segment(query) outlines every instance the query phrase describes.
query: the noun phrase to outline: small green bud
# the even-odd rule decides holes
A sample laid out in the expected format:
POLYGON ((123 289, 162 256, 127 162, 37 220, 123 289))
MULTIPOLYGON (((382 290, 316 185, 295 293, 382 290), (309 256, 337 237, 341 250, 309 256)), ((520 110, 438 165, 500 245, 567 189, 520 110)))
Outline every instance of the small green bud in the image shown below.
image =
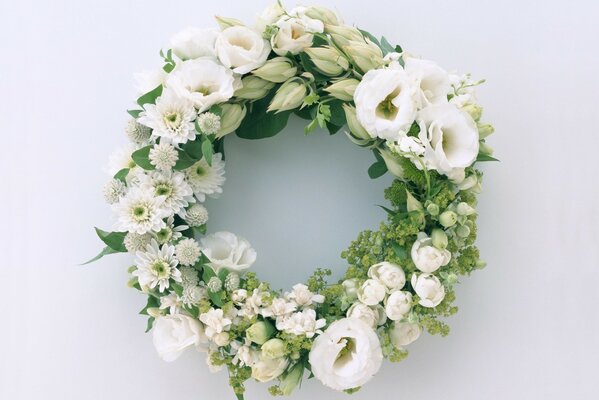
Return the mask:
POLYGON ((219 130, 216 134, 216 138, 220 138, 236 130, 240 125, 242 121, 245 116, 247 111, 246 107, 239 104, 231 103, 220 104, 222 110, 221 119, 221 125, 219 130))
POLYGON ((259 321, 250 326, 246 331, 246 337, 251 341, 259 345, 263 344, 275 333, 275 329, 271 323, 266 321, 259 321))
POLYGON ((268 112, 274 111, 279 112, 296 109, 301 106, 307 93, 307 89, 304 83, 300 80, 296 79, 292 79, 285 82, 277 91, 268 108, 268 112))
POLYGON ((276 359, 284 356, 286 352, 286 346, 283 340, 277 338, 273 338, 265 342, 261 347, 262 353, 264 357, 271 359, 276 359))
POLYGON ((276 57, 270 60, 269 60, 262 66, 251 73, 256 76, 267 81, 277 83, 281 83, 295 76, 297 72, 297 68, 287 57, 276 57))
POLYGON ((454 225, 457 221, 457 215, 455 212, 451 211, 444 211, 439 217, 439 221, 443 227, 448 228, 454 225))
POLYGON ((457 275, 453 273, 449 273, 445 279, 448 285, 454 285, 456 282, 457 284, 458 279, 457 275))
POLYGON ((469 227, 465 225, 461 225, 456 229, 456 233, 458 237, 465 238, 469 236, 471 231, 469 227))
POLYGON ((485 261, 481 260, 477 260, 475 266, 476 264, 476 268, 480 269, 484 268, 487 264, 485 261))
POLYGON ((379 68, 383 63, 383 57, 381 49, 375 44, 368 39, 365 41, 350 41, 343 49, 346 53, 352 59, 354 64, 364 73, 372 69, 379 68))
POLYGON ((349 62, 340 52, 333 48, 328 46, 323 47, 309 48, 304 51, 310 58, 318 70, 319 70, 324 74, 330 76, 336 76, 341 74, 349 68, 349 62))
POLYGON ((356 114, 356 108, 346 103, 344 103, 343 106, 348 126, 352 134, 359 139, 366 140, 370 140, 371 136, 368 133, 362 126, 358 120, 356 114))
POLYGON ((427 207, 427 210, 431 216, 436 216, 439 214, 440 210, 438 205, 434 203, 430 203, 427 207))
POLYGON ((242 87, 235 91, 234 95, 239 98, 243 99, 252 100, 257 100, 265 97, 274 86, 275 84, 266 80, 260 78, 252 75, 248 75, 242 79, 242 87))
POLYGON ((468 113, 472 117, 474 121, 478 122, 482 116, 482 112, 483 110, 481 106, 477 104, 466 104, 462 109, 468 113))
POLYGON ((478 125, 479 137, 481 139, 483 139, 494 133, 494 129, 492 125, 488 124, 480 124, 478 125))
POLYGON ((441 229, 436 228, 432 231, 431 235, 433 246, 439 249, 444 249, 447 247, 448 243, 448 238, 445 232, 441 229))
MULTIPOLYGON (((352 79, 345 79, 339 80, 324 89, 324 90, 330 94, 334 97, 343 101, 348 101, 348 102, 353 100, 353 96, 359 82, 357 79, 350 78, 352 79)), ((346 103, 344 103, 345 108, 346 103)), ((355 108, 354 113, 355 115, 355 108)))

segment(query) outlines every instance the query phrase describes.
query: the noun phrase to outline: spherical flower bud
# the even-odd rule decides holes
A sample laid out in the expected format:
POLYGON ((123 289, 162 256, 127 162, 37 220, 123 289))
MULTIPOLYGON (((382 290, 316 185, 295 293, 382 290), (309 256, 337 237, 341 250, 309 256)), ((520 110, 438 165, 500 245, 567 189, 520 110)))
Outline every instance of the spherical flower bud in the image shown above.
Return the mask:
POLYGON ((319 20, 326 24, 331 25, 338 25, 340 22, 338 15, 333 11, 327 8, 319 6, 309 6, 305 11, 305 15, 308 17, 319 20))
POLYGON ((205 224, 208 220, 208 212, 206 208, 202 204, 196 203, 191 206, 186 212, 185 220, 188 225, 192 227, 198 227, 205 224))
POLYGON ((260 78, 256 76, 252 75, 248 75, 242 79, 242 87, 235 91, 234 95, 239 98, 243 99, 252 100, 257 100, 265 97, 274 86, 274 83, 260 78))
POLYGON ((243 289, 237 289, 236 291, 235 289, 231 295, 231 299, 236 305, 240 305, 244 303, 247 298, 248 294, 247 290, 243 289))
POLYGON ((438 249, 444 249, 447 247, 448 243, 448 239, 446 233, 441 229, 436 228, 432 230, 431 237, 433 246, 437 248, 438 249))
POLYGON ((469 227, 466 225, 461 225, 456 229, 456 233, 458 237, 463 238, 465 238, 469 236, 471 231, 469 227))
POLYGON ((457 221, 457 215, 455 212, 451 211, 444 211, 439 217, 439 221, 443 227, 448 228, 454 225, 457 221))
POLYGON ((246 331, 246 337, 251 341, 259 345, 263 344, 271 338, 275 332, 275 328, 270 322, 264 321, 258 321, 249 327, 246 331))
POLYGON ((458 277, 456 274, 452 273, 449 273, 445 279, 448 285, 452 285, 458 282, 458 277))
POLYGON ((364 73, 372 69, 376 69, 382 66, 384 62, 382 53, 379 47, 368 39, 365 41, 350 41, 347 45, 343 46, 343 49, 357 67, 364 73))
POLYGON ((226 276, 224 285, 225 289, 229 292, 231 292, 239 288, 240 280, 240 278, 238 274, 234 272, 231 272, 226 276))
POLYGON ((381 262, 371 266, 368 271, 368 277, 376 280, 384 285, 388 290, 388 291, 400 289, 405 285, 406 280, 405 273, 399 265, 388 262, 381 262))
POLYGON ((445 296, 445 289, 437 277, 431 274, 425 273, 419 275, 415 274, 412 275, 411 282, 413 288, 419 298, 419 304, 428 308, 433 308, 440 304, 445 296))
POLYGON ((277 91, 268 108, 268 112, 279 112, 296 109, 302 104, 307 94, 307 89, 304 83, 300 80, 296 79, 292 79, 285 82, 277 91))
POLYGON ((228 345, 230 341, 230 336, 228 332, 220 332, 222 333, 215 334, 212 338, 212 340, 217 346, 222 347, 228 345))
POLYGON ((488 124, 480 124, 478 125, 479 139, 483 139, 494 133, 494 129, 492 125, 488 124))
POLYGON ((209 135, 217 133, 221 127, 221 120, 219 116, 211 112, 206 112, 199 115, 197 119, 198 125, 202 133, 209 135))
POLYGON ((345 103, 343 105, 348 126, 353 136, 359 139, 366 140, 370 140, 371 137, 359 122, 356 115, 356 111, 355 107, 345 103))
MULTIPOLYGON (((353 100, 353 96, 359 82, 357 79, 351 78, 349 79, 345 79, 339 80, 324 89, 327 92, 337 99, 348 102, 353 100)), ((344 109, 346 105, 352 107, 344 103, 344 109)), ((354 113, 355 115, 355 108, 354 113)))
POLYGON ((276 57, 270 60, 269 60, 261 67, 253 71, 253 75, 270 82, 281 83, 295 76, 297 72, 297 68, 287 57, 276 57))
POLYGON ((260 382, 267 382, 272 380, 282 375, 285 370, 289 364, 288 358, 268 359, 264 357, 259 357, 261 358, 251 366, 252 372, 251 377, 260 382))
POLYGON ((360 41, 364 40, 362 33, 356 28, 349 26, 339 26, 328 24, 325 27, 325 32, 330 34, 334 42, 337 46, 342 47, 348 45, 352 41, 360 41))
POLYGON ((309 48, 304 51, 310 58, 318 70, 319 70, 324 74, 330 76, 336 76, 341 74, 349 68, 349 62, 340 52, 333 48, 328 46, 323 47, 309 48))
POLYGON ((192 266, 199 260, 201 253, 199 245, 196 240, 189 238, 180 240, 175 247, 175 253, 178 260, 181 265, 186 266, 192 266))
POLYGON ((451 259, 451 254, 448 250, 435 247, 431 238, 428 237, 425 233, 421 232, 411 248, 411 257, 416 267, 422 272, 431 273, 443 266, 447 265, 451 259))
POLYGON ((412 304, 412 294, 408 292, 402 291, 395 291, 386 299, 385 304, 385 312, 387 316, 390 320, 397 321, 402 319, 410 311, 412 304))
POLYGON ((459 215, 468 216, 473 214, 477 211, 467 203, 466 202, 462 202, 457 205, 456 210, 459 215))
POLYGON ((222 110, 221 119, 221 126, 219 130, 216 135, 217 138, 220 138, 236 130, 240 125, 242 121, 245 116, 247 111, 246 107, 239 104, 232 103, 227 103, 220 105, 222 110))
POLYGON ((372 308, 360 302, 356 302, 347 310, 346 315, 349 318, 357 318, 361 320, 366 323, 374 329, 378 325, 379 317, 378 313, 372 308))
POLYGON ((430 203, 426 208, 430 215, 435 216, 439 214, 440 210, 438 205, 434 203, 430 203))
POLYGON ((483 109, 480 105, 471 103, 472 104, 468 104, 461 108, 465 111, 471 116, 474 121, 478 122, 481 118, 483 109))
POLYGON ((280 339, 276 338, 272 338, 267 341, 261 346, 262 354, 265 358, 274 359, 279 358, 284 356, 286 352, 286 345, 284 341, 280 339))
POLYGON ((210 278, 207 284, 208 289, 212 292, 219 292, 222 288, 222 282, 218 277, 214 276, 215 277, 210 278))
POLYGON ((391 342, 395 347, 400 349, 409 344, 417 340, 421 333, 422 329, 419 325, 415 323, 403 322, 395 322, 392 328, 389 333, 390 333, 391 342))
POLYGON ((367 279, 362 285, 358 291, 358 299, 364 304, 373 306, 383 301, 385 297, 386 293, 386 287, 381 283, 376 280, 372 279, 367 279))

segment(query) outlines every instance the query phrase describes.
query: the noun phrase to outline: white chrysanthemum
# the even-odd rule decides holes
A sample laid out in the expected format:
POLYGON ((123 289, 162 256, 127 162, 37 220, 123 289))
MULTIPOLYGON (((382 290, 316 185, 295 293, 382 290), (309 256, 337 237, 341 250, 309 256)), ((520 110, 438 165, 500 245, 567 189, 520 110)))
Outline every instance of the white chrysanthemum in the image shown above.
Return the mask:
POLYGON ((174 216, 169 216, 164 227, 154 234, 155 239, 157 240, 159 244, 163 244, 169 242, 173 242, 177 240, 182 237, 182 232, 190 228, 186 225, 181 225, 175 226, 174 221, 174 216))
POLYGON ((151 164, 155 166, 159 170, 169 170, 175 166, 178 159, 178 154, 176 150, 173 145, 169 143, 163 142, 164 143, 155 144, 149 152, 149 160, 151 164))
POLYGON ((150 128, 141 124, 134 119, 130 119, 127 123, 125 130, 127 137, 133 142, 137 144, 144 144, 148 142, 151 136, 152 132, 150 128))
POLYGON ((184 285, 182 292, 181 299, 184 305, 189 306, 193 305, 197 305, 200 301, 206 297, 206 289, 199 286, 184 285))
POLYGON ((126 196, 122 198, 118 204, 115 204, 115 209, 118 214, 117 229, 121 231, 134 232, 139 234, 143 234, 151 231, 158 232, 167 225, 163 222, 164 214, 164 209, 162 205, 164 197, 156 197, 152 193, 142 190, 136 189, 128 192, 126 196))
POLYGON ((193 191, 190 185, 186 182, 184 174, 180 172, 164 171, 154 171, 141 178, 140 186, 142 190, 152 193, 156 196, 165 197, 162 205, 166 215, 171 215, 179 213, 185 209, 189 204, 194 202, 193 191))
POLYGON ((199 279, 198 274, 196 269, 188 266, 182 266, 180 269, 182 281, 183 286, 184 285, 189 285, 194 286, 198 284, 199 283, 199 279))
POLYGON ((115 174, 123 169, 132 168, 136 167, 135 163, 131 157, 132 153, 137 149, 135 145, 130 143, 114 150, 109 157, 109 161, 107 171, 113 177, 115 174))
POLYGON ((153 135, 161 137, 175 144, 184 143, 195 138, 196 134, 193 122, 197 116, 192 102, 188 99, 179 96, 169 89, 165 89, 160 97, 157 99, 156 104, 148 104, 145 106, 146 110, 140 114, 138 122, 153 129, 153 135))
POLYGON ((207 209, 202 204, 196 203, 186 210, 185 221, 192 227, 198 227, 205 224, 208 221, 209 217, 207 209))
POLYGON ((130 232, 126 234, 124 240, 124 244, 127 251, 131 253, 135 253, 138 251, 143 251, 150 243, 152 236, 148 233, 143 234, 139 234, 134 232, 130 232))
POLYGON ((118 202, 126 193, 127 188, 125 184, 121 181, 117 179, 113 179, 106 183, 103 188, 103 195, 106 202, 110 204, 114 204, 118 202))
POLYGON ((201 254, 200 248, 198 243, 193 239, 188 238, 180 241, 175 247, 176 251, 176 255, 181 265, 188 266, 194 265, 199 259, 201 254))
POLYGON ((138 278, 140 286, 152 289, 158 286, 160 293, 169 287, 170 278, 177 282, 181 282, 181 276, 180 272, 177 268, 178 262, 174 255, 175 250, 174 246, 164 244, 161 248, 156 241, 153 239, 147 247, 145 252, 141 251, 136 253, 136 259, 135 264, 138 269, 132 273, 138 278))
POLYGON ((203 133, 208 135, 215 134, 220 130, 221 126, 221 118, 217 115, 211 112, 206 112, 199 115, 197 121, 199 127, 203 133))
POLYGON ((225 180, 224 173, 224 168, 225 164, 220 153, 215 153, 212 159, 212 166, 208 165, 204 158, 185 170, 188 181, 195 195, 199 201, 204 201, 207 195, 213 197, 217 197, 222 191, 222 186, 225 180))

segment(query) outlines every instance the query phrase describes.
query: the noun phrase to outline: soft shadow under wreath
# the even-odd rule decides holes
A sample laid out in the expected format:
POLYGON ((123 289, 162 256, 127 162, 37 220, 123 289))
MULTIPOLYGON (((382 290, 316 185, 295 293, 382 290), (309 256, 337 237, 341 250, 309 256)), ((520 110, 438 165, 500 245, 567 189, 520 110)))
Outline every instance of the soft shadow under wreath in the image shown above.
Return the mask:
POLYGON ((190 346, 206 353, 210 370, 228 369, 230 383, 238 398, 243 398, 245 380, 273 383, 268 391, 275 395, 292 393, 305 376, 314 376, 330 388, 351 393, 367 382, 380 368, 383 358, 396 362, 407 357, 406 347, 425 331, 446 336, 450 329, 441 319, 456 313, 454 286, 460 277, 484 266, 476 246, 476 195, 480 193, 482 173, 474 167, 478 162, 495 160, 485 139, 494 129, 480 122, 482 110, 476 101, 473 88, 483 82, 449 73, 431 61, 418 58, 365 31, 341 23, 336 13, 321 7, 297 7, 287 12, 279 2, 267 8, 252 27, 230 18, 216 18, 221 30, 189 28, 173 36, 169 50, 159 52, 164 60, 163 69, 138 74, 138 107, 128 111, 132 118, 125 129, 130 142, 111 157, 112 178, 104 187, 104 196, 117 215, 113 231, 95 230, 106 246, 91 262, 111 253, 128 252, 135 255, 129 285, 147 296, 147 306, 140 312, 148 317, 147 331, 152 331, 155 348, 164 360, 173 361, 190 346), (288 292, 275 291, 249 270, 258 256, 247 240, 229 232, 208 232, 209 211, 202 205, 207 196, 218 197, 225 181, 225 138, 230 133, 250 140, 270 137, 283 130, 292 114, 307 120, 306 135, 320 127, 334 134, 347 128, 346 136, 355 144, 373 152, 375 159, 367 174, 374 179, 390 172, 397 178, 385 192, 387 218, 377 231, 364 230, 341 255, 348 267, 341 282, 328 283, 329 270, 317 269, 305 284, 297 284, 288 292))

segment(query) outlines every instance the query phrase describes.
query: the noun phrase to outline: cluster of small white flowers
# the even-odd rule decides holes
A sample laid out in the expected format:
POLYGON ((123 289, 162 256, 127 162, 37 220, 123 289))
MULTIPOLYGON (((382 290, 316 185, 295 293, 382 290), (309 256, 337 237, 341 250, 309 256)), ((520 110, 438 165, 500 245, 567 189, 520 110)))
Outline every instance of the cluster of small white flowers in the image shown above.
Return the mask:
POLYGON ((127 188, 123 181, 117 179, 113 179, 106 183, 103 189, 103 194, 105 199, 107 203, 112 204, 118 203, 122 197, 126 194, 127 188))

